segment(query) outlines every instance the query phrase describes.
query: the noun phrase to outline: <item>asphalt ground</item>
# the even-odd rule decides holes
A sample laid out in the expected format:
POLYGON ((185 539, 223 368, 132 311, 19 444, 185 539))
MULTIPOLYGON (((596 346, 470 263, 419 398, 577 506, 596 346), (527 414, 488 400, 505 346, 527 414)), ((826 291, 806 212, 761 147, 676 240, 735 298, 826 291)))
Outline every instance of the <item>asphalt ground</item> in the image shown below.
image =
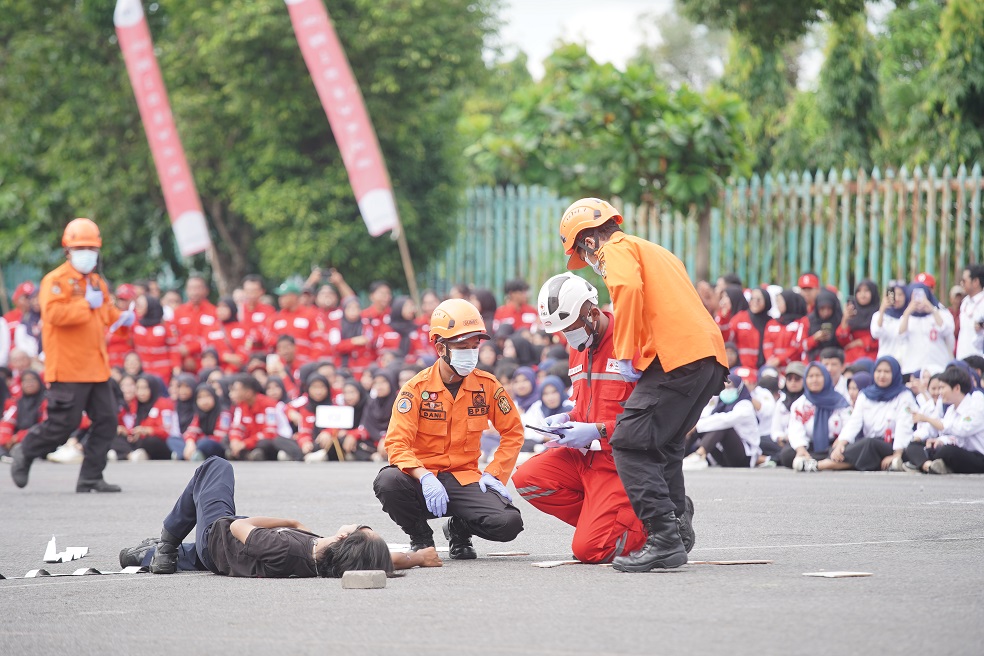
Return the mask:
MULTIPOLYGON (((687 475, 688 492, 695 501, 697 542, 690 559, 768 559, 773 564, 740 566, 690 565, 671 572, 625 575, 603 566, 574 565, 540 570, 532 562, 569 558, 572 528, 518 500, 527 528, 514 542, 504 545, 475 540, 480 559, 411 572, 380 590, 343 590, 338 579, 246 580, 201 573, 120 575, 0 581, 0 654, 268 654, 272 653, 419 654, 729 654, 983 654, 984 643, 984 477, 847 472, 806 474, 782 470, 710 470, 687 475), (833 579, 803 577, 819 570, 869 571, 872 577, 833 579), (527 550, 529 557, 487 557, 488 551, 527 550)), ((9 578, 43 566, 55 575, 86 567, 116 572, 119 550, 159 532, 161 520, 194 470, 193 463, 110 463, 105 478, 124 487, 122 495, 74 494, 78 467, 41 462, 34 466, 29 487, 19 491, 8 478, 8 465, 0 465, 0 572, 9 578), (41 556, 53 534, 60 547, 89 546, 89 556, 72 563, 45 565, 41 556)), ((236 463, 238 511, 243 514, 295 517, 328 534, 344 523, 367 522, 393 543, 408 540, 381 511, 370 487, 378 466, 366 463, 236 463)), ((443 544, 439 521, 433 522, 439 546, 443 544)))

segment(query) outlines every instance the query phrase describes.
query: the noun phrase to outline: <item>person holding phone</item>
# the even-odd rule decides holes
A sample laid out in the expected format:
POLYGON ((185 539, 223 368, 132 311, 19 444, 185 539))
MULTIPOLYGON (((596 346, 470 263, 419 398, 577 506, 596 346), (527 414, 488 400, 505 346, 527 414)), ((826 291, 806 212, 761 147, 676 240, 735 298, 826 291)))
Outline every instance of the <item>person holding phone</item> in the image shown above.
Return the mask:
POLYGON ((827 289, 821 289, 816 298, 816 304, 808 317, 809 323, 808 334, 804 341, 804 349, 808 360, 815 360, 822 349, 831 346, 839 346, 834 330, 841 322, 843 315, 843 311, 839 299, 835 293, 827 289))
POLYGON ((899 322, 898 330, 902 344, 900 361, 903 373, 919 375, 927 367, 943 368, 952 360, 954 325, 952 317, 939 303, 932 291, 925 284, 914 283, 907 288, 911 301, 903 312, 899 322))
POLYGON ((848 299, 844 315, 836 331, 836 337, 845 354, 845 362, 849 365, 861 358, 877 359, 878 340, 871 336, 871 321, 879 307, 879 288, 873 280, 863 280, 856 285, 853 296, 848 299))
POLYGON ((903 281, 893 280, 888 283, 885 295, 881 301, 879 309, 873 316, 871 321, 870 332, 873 338, 878 340, 878 358, 889 356, 900 359, 902 355, 903 344, 899 332, 899 323, 903 313, 909 303, 909 293, 903 281))

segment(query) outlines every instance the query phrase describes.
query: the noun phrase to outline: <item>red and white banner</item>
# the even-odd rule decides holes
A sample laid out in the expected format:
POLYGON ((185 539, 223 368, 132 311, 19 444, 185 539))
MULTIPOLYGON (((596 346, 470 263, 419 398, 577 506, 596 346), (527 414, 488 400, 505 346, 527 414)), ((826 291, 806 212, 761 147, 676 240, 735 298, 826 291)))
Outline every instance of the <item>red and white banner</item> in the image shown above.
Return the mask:
POLYGON ((399 227, 399 219, 391 184, 374 130, 365 107, 361 93, 322 0, 285 0, 300 48, 337 143, 364 221, 371 235, 377 236, 399 227))
POLYGON ((181 254, 186 257, 207 250, 211 245, 207 227, 199 196, 175 125, 166 91, 155 54, 150 33, 140 0, 118 0, 114 14, 114 22, 120 46, 156 167, 167 209, 181 254))

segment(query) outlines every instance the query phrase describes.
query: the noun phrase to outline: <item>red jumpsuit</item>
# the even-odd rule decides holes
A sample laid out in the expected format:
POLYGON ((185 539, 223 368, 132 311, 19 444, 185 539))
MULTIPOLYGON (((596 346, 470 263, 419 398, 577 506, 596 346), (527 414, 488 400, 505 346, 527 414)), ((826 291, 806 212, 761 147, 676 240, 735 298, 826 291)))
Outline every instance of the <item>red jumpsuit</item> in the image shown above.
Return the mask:
POLYGON ((132 330, 130 327, 120 326, 116 331, 107 334, 107 348, 110 367, 122 368, 124 361, 126 355, 134 350, 132 339, 132 330))
POLYGON ((729 326, 733 341, 738 349, 739 361, 741 366, 756 370, 758 369, 759 341, 762 340, 762 349, 764 356, 768 359, 768 353, 775 349, 769 340, 776 336, 775 327, 782 327, 774 318, 768 320, 764 334, 760 334, 751 321, 750 313, 746 310, 742 310, 731 319, 729 326), (772 332, 768 329, 772 327, 772 332))
POLYGON ((373 329, 369 319, 363 319, 361 336, 367 338, 367 345, 356 345, 351 340, 355 338, 342 339, 340 325, 333 325, 328 332, 328 341, 333 348, 334 356, 333 360, 337 368, 347 368, 357 380, 363 371, 374 363, 376 359, 376 351, 374 347, 373 329))
POLYGON ((323 350, 323 344, 325 327, 320 313, 309 307, 300 306, 293 311, 280 310, 271 316, 268 323, 266 341, 269 350, 275 349, 277 340, 281 335, 290 335, 295 340, 297 367, 313 361, 323 350))
POLYGON ((198 360, 205 345, 207 332, 213 329, 217 325, 216 307, 206 300, 196 304, 189 302, 181 305, 175 310, 174 323, 179 339, 179 346, 183 346, 187 352, 187 357, 192 357, 198 360))
POLYGON ((240 441, 244 443, 246 451, 252 450, 260 440, 273 440, 281 437, 279 430, 282 426, 280 418, 284 411, 278 408, 279 402, 259 393, 251 406, 244 403, 235 405, 232 410, 233 416, 229 432, 229 441, 240 441))
POLYGON ((232 321, 224 324, 217 321, 215 325, 207 332, 205 337, 207 347, 214 348, 219 356, 220 366, 225 373, 234 373, 242 370, 242 366, 238 366, 223 361, 223 354, 238 355, 242 360, 242 365, 246 364, 250 355, 250 350, 248 346, 248 331, 237 321, 232 321))
POLYGON ((835 335, 839 344, 845 348, 845 364, 849 365, 862 358, 869 358, 873 360, 877 360, 879 347, 878 340, 872 337, 869 327, 853 330, 848 327, 838 326, 835 335), (856 340, 861 340, 861 345, 846 349, 846 345, 856 340))
POLYGON ((135 323, 132 328, 132 337, 134 350, 140 358, 142 364, 143 372, 154 374, 160 377, 168 384, 172 375, 173 369, 181 365, 181 357, 177 348, 178 336, 172 324, 168 323, 163 323, 148 327, 135 323))
MULTIPOLYGON (((575 527, 572 548, 575 557, 585 563, 604 563, 641 547, 646 539, 646 531, 634 512, 618 475, 607 438, 601 438, 602 451, 586 451, 561 447, 549 449, 523 463, 513 475, 513 481, 519 493, 535 507, 575 527)), ((614 430, 616 417, 622 410, 620 403, 628 398, 634 386, 621 378, 613 351, 614 317, 606 312, 610 324, 596 349, 588 348, 581 352, 571 350, 569 372, 573 385, 572 399, 576 404, 570 419, 576 422, 604 423, 609 437, 614 430)))
POLYGON ((205 434, 200 426, 200 420, 197 413, 182 436, 185 442, 191 441, 196 443, 203 439, 210 439, 219 442, 223 442, 228 436, 231 423, 231 413, 225 410, 221 410, 212 433, 213 434, 205 434))
POLYGON ((785 372, 785 368, 790 362, 801 361, 803 352, 803 343, 808 325, 808 320, 803 318, 792 321, 784 326, 778 323, 774 326, 770 323, 767 327, 767 342, 764 346, 764 354, 767 361, 774 357, 778 359, 777 366, 781 372, 785 372))
MULTIPOLYGON (((23 439, 30 427, 18 429, 18 413, 17 400, 12 398, 7 401, 0 422, 0 446, 9 450, 23 439)), ((47 400, 42 400, 39 410, 36 423, 43 423, 47 418, 47 400)))
POLYGON ((501 325, 512 325, 516 331, 530 328, 538 322, 538 316, 536 308, 528 304, 518 308, 511 304, 507 304, 497 308, 494 317, 493 327, 496 332, 501 325))
POLYGON ((275 307, 257 302, 254 306, 243 305, 241 309, 241 317, 240 324, 247 332, 247 337, 251 351, 262 351, 267 338, 266 333, 269 321, 276 311, 275 307))

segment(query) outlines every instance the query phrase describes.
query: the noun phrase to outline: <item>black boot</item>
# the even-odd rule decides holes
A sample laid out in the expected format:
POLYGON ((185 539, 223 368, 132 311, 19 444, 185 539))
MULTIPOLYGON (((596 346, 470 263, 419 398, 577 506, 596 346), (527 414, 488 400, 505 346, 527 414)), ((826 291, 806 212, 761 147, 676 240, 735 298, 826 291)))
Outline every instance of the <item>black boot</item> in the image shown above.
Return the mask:
POLYGON ((10 453, 12 459, 10 471, 13 481, 18 488, 22 488, 26 486, 28 482, 30 467, 34 459, 26 457, 23 452, 23 448, 21 444, 17 444, 13 448, 10 453))
POLYGON ((433 532, 426 522, 420 522, 410 534, 410 540, 411 542, 410 551, 415 552, 427 548, 435 547, 433 536, 433 532))
POLYGON ((695 534, 692 523, 694 512, 694 506, 690 496, 685 496, 685 513, 676 519, 679 529, 680 535, 686 551, 689 555, 695 543, 695 534))
POLYGON ((142 566, 143 560, 147 552, 156 548, 160 541, 159 538, 147 538, 136 546, 120 550, 119 559, 121 568, 133 566, 142 566))
POLYGON ((172 574, 177 571, 178 549, 180 545, 180 539, 169 533, 166 529, 162 529, 160 542, 151 561, 150 570, 153 574, 172 574))
POLYGON ((76 493, 101 492, 111 493, 116 492, 121 492, 121 487, 117 485, 107 483, 103 478, 95 479, 79 479, 77 482, 76 493))
POLYGON ((674 513, 670 512, 662 516, 645 520, 643 523, 648 533, 646 542, 641 549, 626 556, 614 558, 613 565, 615 570, 625 572, 646 572, 656 568, 663 569, 677 568, 687 563, 687 554, 680 536, 679 528, 674 513))
POLYGON ((463 521, 455 517, 450 517, 444 525, 443 530, 445 536, 449 542, 449 558, 456 560, 468 560, 477 558, 477 554, 471 542, 471 534, 463 525, 463 521))

